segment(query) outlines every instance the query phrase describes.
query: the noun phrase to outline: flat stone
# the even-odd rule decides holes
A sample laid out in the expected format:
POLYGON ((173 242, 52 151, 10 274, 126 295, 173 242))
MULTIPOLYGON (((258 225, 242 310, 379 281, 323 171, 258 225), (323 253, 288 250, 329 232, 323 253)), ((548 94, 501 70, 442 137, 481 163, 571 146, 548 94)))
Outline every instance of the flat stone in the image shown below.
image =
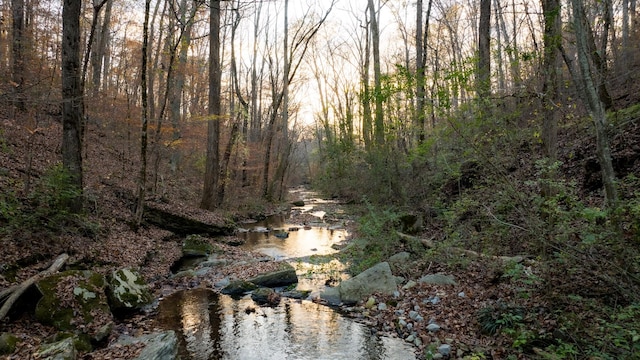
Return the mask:
POLYGON ((426 329, 431 332, 435 332, 440 330, 440 326, 434 323, 430 324, 429 324, 426 329))
POLYGON ((395 279, 387 262, 381 262, 354 277, 344 281, 339 286, 341 298, 344 303, 355 303, 376 292, 390 295, 397 290, 395 279))

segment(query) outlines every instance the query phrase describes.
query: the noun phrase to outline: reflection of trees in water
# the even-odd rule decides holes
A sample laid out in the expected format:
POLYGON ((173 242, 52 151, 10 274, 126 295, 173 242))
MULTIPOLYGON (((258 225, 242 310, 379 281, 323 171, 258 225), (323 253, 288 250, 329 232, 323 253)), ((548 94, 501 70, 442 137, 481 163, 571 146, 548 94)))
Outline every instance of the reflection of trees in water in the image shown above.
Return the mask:
POLYGON ((279 307, 259 307, 248 297, 237 300, 202 288, 177 293, 163 300, 158 309, 159 313, 158 320, 161 327, 177 330, 180 335, 181 357, 198 360, 217 359, 336 359, 340 358, 361 359, 410 359, 413 355, 412 348, 400 339, 388 339, 383 341, 375 332, 356 322, 343 317, 330 308, 310 302, 285 299, 279 307))

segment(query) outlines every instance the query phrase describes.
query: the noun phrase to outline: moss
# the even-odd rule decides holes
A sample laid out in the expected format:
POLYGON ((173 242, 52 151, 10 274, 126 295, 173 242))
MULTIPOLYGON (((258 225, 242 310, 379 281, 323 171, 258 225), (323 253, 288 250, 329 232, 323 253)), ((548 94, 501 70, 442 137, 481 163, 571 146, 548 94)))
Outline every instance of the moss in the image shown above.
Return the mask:
POLYGON ((183 245, 183 255, 188 256, 205 256, 210 255, 213 251, 213 247, 207 238, 197 235, 190 235, 185 238, 183 245))
MULTIPOLYGON (((104 294, 106 283, 103 276, 95 272, 87 271, 70 270, 46 278, 38 282, 37 286, 43 296, 38 303, 35 310, 36 318, 42 323, 51 325, 61 330, 73 330, 80 325, 93 325, 95 316, 99 314, 106 314, 110 317, 110 312, 104 294), (72 298, 58 293, 58 285, 64 281, 69 281, 69 284, 74 284, 72 298)), ((84 326, 82 331, 89 331, 84 326)))
POLYGON ((91 341, 90 337, 84 334, 79 335, 69 332, 58 332, 47 342, 52 343, 56 343, 70 338, 75 348, 76 349, 81 352, 89 352, 93 351, 93 346, 91 345, 91 341))
POLYGON ((152 297, 146 286, 146 284, 140 276, 129 269, 120 269, 113 273, 110 281, 109 298, 112 305, 116 308, 123 308, 134 309, 151 302, 152 297))
POLYGON ((19 341, 19 339, 14 335, 10 333, 5 332, 0 335, 0 355, 5 355, 12 354, 15 350, 19 341))

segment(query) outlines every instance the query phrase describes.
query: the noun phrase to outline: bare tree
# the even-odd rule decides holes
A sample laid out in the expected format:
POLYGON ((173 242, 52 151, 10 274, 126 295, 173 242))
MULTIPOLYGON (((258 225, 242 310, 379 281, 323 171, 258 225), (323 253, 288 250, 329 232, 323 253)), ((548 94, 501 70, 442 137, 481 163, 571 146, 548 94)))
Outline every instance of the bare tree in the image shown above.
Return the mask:
POLYGON ((418 0, 416 12, 416 99, 416 119, 418 138, 418 142, 421 143, 425 140, 425 121, 426 117, 425 106, 425 84, 426 62, 430 13, 431 13, 432 4, 432 0, 428 0, 427 12, 423 31, 422 24, 422 7, 423 3, 422 0, 418 0))
POLYGON ((381 82, 380 46, 380 33, 377 15, 377 11, 374 5, 374 0, 368 0, 368 9, 370 16, 370 23, 369 23, 371 30, 373 59, 374 81, 374 94, 375 108, 374 131, 374 136, 376 145, 381 146, 385 143, 384 128, 384 123, 383 100, 381 82))
POLYGON ((222 115, 221 110, 221 75, 220 52, 220 0, 211 0, 210 7, 210 27, 209 44, 210 48, 209 59, 209 95, 207 145, 207 157, 205 171, 203 195, 200 206, 205 209, 211 210, 220 205, 222 199, 218 199, 218 194, 220 163, 219 151, 220 137, 220 123, 222 115))
POLYGON ((480 0, 480 17, 478 29, 478 45, 477 80, 476 87, 478 99, 485 99, 489 96, 491 87, 491 82, 490 78, 491 72, 490 43, 490 31, 491 9, 491 0, 480 0))
POLYGON ((144 212, 144 204, 146 191, 147 169, 148 119, 148 94, 147 73, 149 28, 150 6, 151 0, 145 0, 145 9, 143 29, 143 42, 141 54, 141 80, 140 78, 142 110, 141 108, 141 141, 140 154, 141 162, 138 182, 137 203, 135 218, 137 226, 141 225, 144 212))
MULTIPOLYGON (((62 68, 62 114, 63 128, 62 151, 63 166, 70 176, 71 185, 82 191, 83 185, 82 152, 83 95, 80 80, 80 26, 81 0, 64 0, 63 5, 62 68)), ((82 211, 82 197, 78 197, 68 205, 71 212, 78 212, 82 211)))
POLYGON ((560 96, 559 77, 561 72, 560 49, 562 42, 561 6, 559 0, 542 0, 542 4, 544 19, 544 52, 543 69, 544 81, 542 94, 542 98, 544 111, 543 130, 543 139, 545 147, 545 156, 549 158, 551 162, 555 162, 557 155, 557 130, 559 119, 561 115, 559 107, 560 96))
POLYGON ((616 179, 612 164, 610 143, 607 131, 608 126, 605 111, 605 107, 598 93, 597 86, 594 80, 593 70, 590 62, 588 38, 588 29, 585 28, 585 22, 583 3, 579 0, 572 0, 573 12, 573 22, 575 29, 577 50, 578 54, 578 63, 581 75, 579 79, 574 79, 575 82, 582 91, 586 104, 595 126, 597 142, 597 155, 601 168, 607 206, 610 208, 616 208, 618 199, 616 185, 616 179))
POLYGON ((13 84, 16 95, 16 104, 19 109, 24 110, 24 102, 21 94, 24 83, 24 67, 25 29, 25 5, 24 0, 11 0, 12 12, 12 78, 13 84))

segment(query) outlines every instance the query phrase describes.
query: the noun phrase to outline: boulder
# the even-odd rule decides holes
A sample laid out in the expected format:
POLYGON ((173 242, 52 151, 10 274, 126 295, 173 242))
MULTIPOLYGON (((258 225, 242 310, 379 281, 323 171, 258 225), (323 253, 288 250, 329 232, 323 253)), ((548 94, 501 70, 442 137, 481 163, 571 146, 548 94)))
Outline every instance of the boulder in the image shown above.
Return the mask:
POLYGON ((370 295, 377 292, 390 295, 396 290, 396 281, 387 262, 381 262, 354 277, 344 281, 339 285, 339 291, 342 302, 349 304, 355 303, 370 295))
POLYGON ((295 268, 286 262, 281 262, 278 270, 262 274, 247 280, 250 282, 259 286, 268 287, 285 286, 299 282, 296 273, 295 268))
POLYGON ((242 295, 254 290, 258 287, 254 283, 246 281, 239 280, 232 281, 226 286, 221 290, 222 293, 228 295, 242 295))
POLYGON ((168 331, 153 333, 137 337, 131 337, 123 334, 117 342, 115 346, 125 346, 140 343, 144 343, 145 345, 139 356, 133 360, 148 360, 165 359, 169 360, 178 358, 178 338, 173 330, 168 330, 168 331))
POLYGON ((113 322, 113 317, 108 304, 107 297, 105 293, 106 283, 105 277, 98 273, 90 271, 70 270, 44 278, 36 283, 37 288, 43 296, 36 305, 35 314, 36 319, 44 324, 51 325, 60 330, 64 331, 68 330, 93 337, 99 334, 105 326, 113 322))
POLYGON ((420 283, 432 284, 439 285, 455 285, 457 284, 454 277, 450 275, 440 274, 430 274, 424 276, 417 281, 420 283))
POLYGON ((410 253, 406 252, 401 252, 391 256, 387 261, 393 273, 396 274, 401 273, 406 270, 409 263, 410 257, 410 253))
POLYGON ((340 294, 340 289, 337 287, 326 287, 320 294, 321 299, 326 301, 329 305, 336 306, 340 305, 342 302, 340 294))
POLYGON ((138 310, 152 302, 153 297, 141 276, 137 271, 125 268, 113 272, 109 277, 109 285, 107 289, 107 293, 112 312, 125 312, 138 310))
POLYGON ((197 235, 190 235, 185 238, 183 245, 182 252, 184 257, 205 257, 209 255, 213 252, 213 247, 207 238, 197 235))
POLYGON ((7 332, 0 333, 0 355, 5 355, 12 354, 15 350, 19 340, 16 336, 12 334, 7 332))
POLYGON ((263 305, 265 304, 270 305, 277 305, 280 301, 281 297, 274 290, 270 288, 263 287, 257 289, 252 292, 251 297, 256 303, 263 305))
POLYGON ((77 351, 74 344, 74 340, 71 336, 65 339, 57 342, 41 345, 36 355, 36 358, 46 360, 75 360, 77 356, 77 351))

